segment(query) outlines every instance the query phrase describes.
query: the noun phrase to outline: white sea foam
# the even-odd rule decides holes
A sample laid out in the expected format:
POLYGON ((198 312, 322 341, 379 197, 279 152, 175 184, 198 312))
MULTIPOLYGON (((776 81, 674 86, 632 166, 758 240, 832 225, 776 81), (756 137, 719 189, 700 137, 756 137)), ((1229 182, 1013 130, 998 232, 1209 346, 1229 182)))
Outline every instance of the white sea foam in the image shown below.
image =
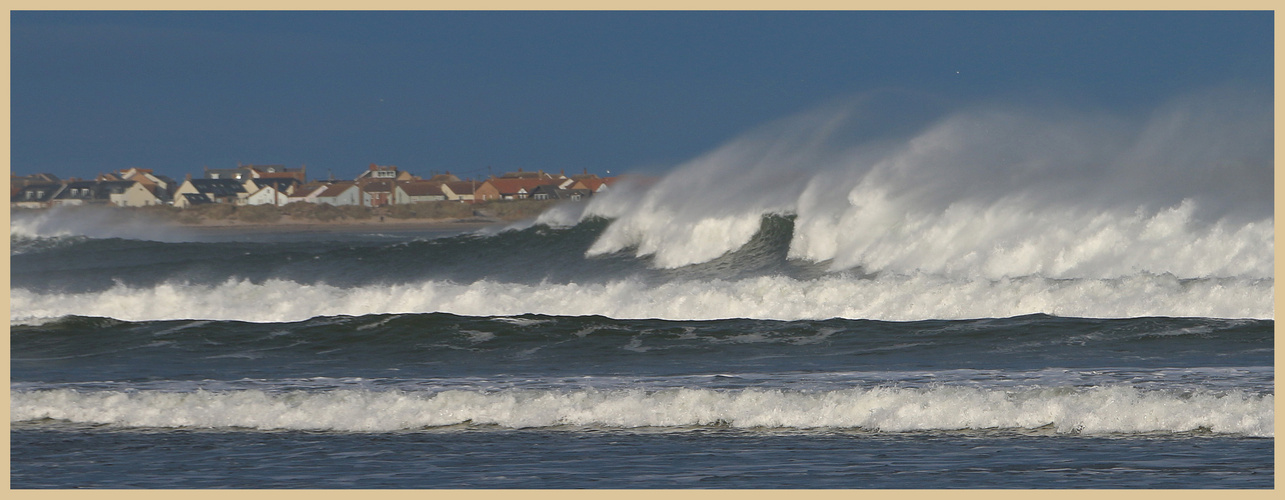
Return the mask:
POLYGON ((444 312, 472 316, 506 316, 530 313, 571 316, 600 315, 621 319, 652 318, 680 320, 743 318, 788 320, 841 318, 892 320, 953 319, 1006 317, 1037 313, 1064 316, 1106 318, 1173 316, 1273 319, 1273 280, 1236 278, 1181 280, 1171 275, 1140 274, 1118 279, 1089 279, 1059 280, 1036 277, 994 280, 919 274, 910 276, 884 276, 868 279, 836 274, 808 281, 776 276, 729 281, 682 281, 651 285, 629 279, 600 284, 515 284, 486 281, 464 284, 432 281, 421 283, 350 288, 276 280, 259 283, 239 279, 212 286, 169 283, 145 289, 119 285, 105 291, 86 293, 37 293, 22 289, 11 289, 11 323, 29 323, 68 315, 101 316, 133 321, 177 319, 244 320, 258 322, 298 321, 317 316, 444 312))
MULTIPOLYGON (((1274 241, 1272 205, 1273 149, 1270 106, 1262 106, 1252 92, 1225 89, 1178 99, 1144 118, 1113 117, 1090 113, 995 106, 964 109, 938 117, 904 137, 874 139, 841 132, 896 118, 870 112, 870 100, 803 115, 751 133, 678 167, 648 188, 622 190, 594 198, 581 215, 615 219, 588 251, 589 256, 623 251, 652 256, 657 267, 673 268, 714 259, 747 243, 764 213, 796 214, 790 257, 830 263, 832 268, 908 274, 919 272, 992 279, 1032 275, 1056 278, 1113 278, 1144 272, 1188 278, 1226 276, 1273 277, 1274 241)), ((559 212, 547 221, 566 223, 570 214, 559 212)))
POLYGON ((101 391, 83 392, 67 389, 11 392, 11 422, 51 419, 126 427, 163 427, 233 428, 380 432, 410 430, 467 423, 522 428, 573 425, 611 428, 676 427, 723 425, 738 428, 856 428, 889 432, 974 429, 1031 429, 1047 427, 1058 433, 1105 434, 1203 431, 1265 437, 1274 437, 1274 396, 1240 393, 1144 391, 1125 386, 1089 388, 1039 388, 1000 390, 945 386, 919 389, 883 387, 812 392, 752 389, 729 391, 704 389, 626 390, 540 390, 485 392, 458 390, 427 392, 347 390, 278 393, 255 390, 216 392, 101 391))

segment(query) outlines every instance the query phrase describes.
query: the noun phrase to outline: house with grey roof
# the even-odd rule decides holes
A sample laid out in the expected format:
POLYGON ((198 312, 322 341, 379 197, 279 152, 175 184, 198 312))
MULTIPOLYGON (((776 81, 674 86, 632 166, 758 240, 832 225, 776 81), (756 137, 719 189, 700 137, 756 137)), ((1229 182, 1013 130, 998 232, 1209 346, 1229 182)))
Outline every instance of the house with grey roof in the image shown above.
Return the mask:
POLYGON ((51 206, 52 201, 65 186, 61 183, 35 183, 22 186, 16 190, 11 197, 11 207, 16 208, 45 208, 51 206))
POLYGON ((181 208, 187 208, 194 201, 198 201, 203 197, 214 203, 241 204, 243 199, 248 196, 243 183, 233 179, 188 179, 175 191, 174 200, 174 206, 181 208), (201 195, 189 197, 188 194, 201 195))

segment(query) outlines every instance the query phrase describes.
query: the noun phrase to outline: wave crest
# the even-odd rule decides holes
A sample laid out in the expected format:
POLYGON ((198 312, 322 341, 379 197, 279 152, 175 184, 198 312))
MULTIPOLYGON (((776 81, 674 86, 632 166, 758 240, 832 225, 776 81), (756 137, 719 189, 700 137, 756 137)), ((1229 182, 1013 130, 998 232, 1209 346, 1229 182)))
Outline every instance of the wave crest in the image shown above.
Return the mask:
POLYGON ((762 128, 682 165, 652 185, 621 190, 592 200, 583 215, 615 219, 589 250, 589 256, 624 251, 653 257, 656 267, 675 268, 711 260, 741 247, 753 237, 763 214, 791 214, 797 219, 789 257, 827 263, 835 270, 859 268, 866 272, 925 273, 991 278, 1039 275, 1055 278, 1112 278, 1143 272, 1191 278, 1229 276, 1264 278, 1273 276, 1274 261, 1272 200, 1273 148, 1270 106, 1258 106, 1256 94, 1235 89, 1221 89, 1177 99, 1141 119, 1075 111, 991 106, 938 114, 898 137, 860 132, 874 124, 898 122, 896 115, 877 106, 880 96, 871 96, 762 128))
POLYGON ((994 280, 950 278, 923 274, 866 278, 838 274, 807 280, 770 276, 731 280, 673 281, 654 285, 632 278, 593 284, 516 284, 483 280, 467 284, 436 281, 389 285, 383 284, 346 288, 323 284, 304 284, 281 280, 232 280, 216 285, 164 283, 154 287, 117 286, 97 293, 39 293, 21 289, 11 289, 11 323, 28 323, 69 315, 109 317, 132 321, 179 319, 213 319, 264 322, 299 321, 318 316, 442 312, 473 316, 509 316, 529 313, 568 316, 598 315, 621 319, 646 318, 685 320, 742 318, 788 320, 841 318, 887 320, 959 319, 1009 317, 1036 313, 1091 318, 1115 318, 1157 316, 1272 319, 1273 315, 1273 280, 1227 278, 1182 280, 1170 275, 1141 274, 1117 279, 1060 280, 1032 277, 994 280))
POLYGON ((1090 434, 1203 431, 1264 437, 1274 436, 1274 396, 1242 393, 1143 391, 1123 386, 1088 388, 1039 388, 1000 390, 949 386, 919 389, 882 387, 814 392, 751 389, 727 391, 705 389, 627 390, 542 390, 481 392, 462 390, 427 392, 348 390, 272 393, 256 390, 217 392, 80 392, 68 389, 14 392, 11 399, 11 422, 51 419, 126 427, 186 427, 387 432, 466 424, 520 428, 574 426, 613 428, 719 426, 739 428, 852 428, 887 432, 1050 428, 1059 433, 1090 434))

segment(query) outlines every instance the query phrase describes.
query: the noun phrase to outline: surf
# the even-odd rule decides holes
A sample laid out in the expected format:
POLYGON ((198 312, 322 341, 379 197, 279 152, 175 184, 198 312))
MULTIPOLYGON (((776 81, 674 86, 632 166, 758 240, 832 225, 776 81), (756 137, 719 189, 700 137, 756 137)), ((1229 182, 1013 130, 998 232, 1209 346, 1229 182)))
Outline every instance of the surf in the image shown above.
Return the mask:
POLYGON ((814 392, 763 389, 723 390, 681 388, 658 390, 526 390, 483 392, 469 390, 419 391, 385 391, 355 390, 269 392, 260 390, 171 392, 159 391, 116 392, 63 389, 14 392, 11 397, 11 423, 50 420, 128 428, 186 428, 368 432, 411 431, 462 425, 524 429, 570 426, 577 428, 685 428, 717 426, 746 429, 855 429, 884 432, 946 431, 1001 429, 1031 430, 1049 428, 1059 434, 1091 435, 1200 432, 1273 438, 1274 396, 1231 391, 1145 391, 1126 386, 1032 388, 1001 390, 951 386, 924 388, 873 387, 814 392))

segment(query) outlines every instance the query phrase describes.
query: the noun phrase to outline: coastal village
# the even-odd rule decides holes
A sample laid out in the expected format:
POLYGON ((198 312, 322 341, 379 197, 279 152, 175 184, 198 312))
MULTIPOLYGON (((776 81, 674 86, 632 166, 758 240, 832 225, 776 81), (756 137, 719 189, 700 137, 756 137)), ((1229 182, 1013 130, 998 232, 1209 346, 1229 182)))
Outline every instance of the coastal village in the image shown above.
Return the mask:
POLYGON ((233 169, 204 169, 200 179, 189 174, 180 182, 147 169, 137 167, 99 174, 94 180, 62 179, 47 173, 19 176, 11 172, 11 207, 33 209, 63 206, 97 205, 126 207, 171 206, 181 209, 203 205, 224 204, 237 206, 286 205, 299 202, 337 206, 360 206, 375 208, 433 202, 476 203, 509 200, 559 200, 582 201, 596 194, 608 191, 619 177, 602 177, 586 172, 573 175, 518 170, 480 180, 462 179, 447 172, 425 179, 392 165, 371 164, 352 180, 308 180, 305 166, 290 168, 281 165, 238 165, 233 169))

